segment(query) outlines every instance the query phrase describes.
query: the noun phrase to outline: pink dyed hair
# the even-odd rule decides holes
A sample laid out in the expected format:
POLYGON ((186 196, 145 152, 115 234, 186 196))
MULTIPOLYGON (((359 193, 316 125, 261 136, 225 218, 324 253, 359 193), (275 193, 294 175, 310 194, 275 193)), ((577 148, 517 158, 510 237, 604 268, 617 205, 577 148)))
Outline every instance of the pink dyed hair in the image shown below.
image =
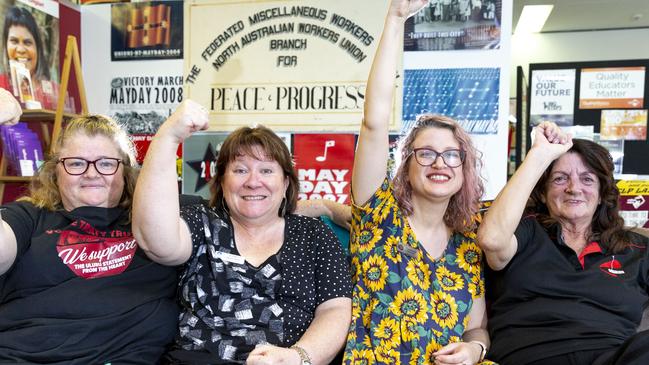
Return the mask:
POLYGON ((399 206, 407 217, 413 213, 411 198, 412 188, 408 179, 409 161, 412 157, 413 143, 420 132, 428 128, 446 129, 451 131, 465 153, 465 158, 462 168, 464 182, 460 190, 452 196, 444 216, 444 221, 454 232, 464 232, 475 228, 476 224, 474 217, 480 207, 480 199, 484 192, 484 185, 479 173, 482 166, 481 153, 475 148, 470 137, 455 120, 445 116, 428 114, 419 117, 415 124, 399 142, 399 147, 401 158, 401 162, 396 171, 393 181, 395 197, 399 206))

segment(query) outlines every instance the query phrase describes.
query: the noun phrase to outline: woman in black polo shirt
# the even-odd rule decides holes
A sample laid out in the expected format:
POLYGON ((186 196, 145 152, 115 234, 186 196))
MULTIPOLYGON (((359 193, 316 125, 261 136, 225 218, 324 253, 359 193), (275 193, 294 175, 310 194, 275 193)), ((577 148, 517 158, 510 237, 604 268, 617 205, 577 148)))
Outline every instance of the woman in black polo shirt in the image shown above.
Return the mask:
POLYGON ((649 364, 649 337, 647 332, 635 333, 648 299, 649 265, 647 258, 647 238, 624 228, 618 205, 619 193, 614 183, 612 158, 605 148, 586 140, 572 140, 553 123, 543 123, 534 131, 535 141, 524 162, 494 202, 479 229, 478 238, 493 274, 489 281, 492 299, 489 327, 492 343, 489 357, 505 365, 545 364, 560 365, 649 364))

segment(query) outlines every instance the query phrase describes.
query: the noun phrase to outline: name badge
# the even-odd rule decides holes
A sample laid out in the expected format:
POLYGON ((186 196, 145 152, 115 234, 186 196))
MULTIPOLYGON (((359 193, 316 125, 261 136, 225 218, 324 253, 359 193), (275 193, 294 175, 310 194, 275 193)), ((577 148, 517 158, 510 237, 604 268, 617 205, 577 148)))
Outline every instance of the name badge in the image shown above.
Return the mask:
POLYGON ((215 257, 219 258, 225 262, 228 262, 242 265, 245 263, 245 259, 241 256, 228 253, 219 251, 215 252, 215 257))
POLYGON ((397 243, 397 251, 406 255, 412 258, 416 258, 418 255, 418 250, 406 244, 401 243, 397 243))

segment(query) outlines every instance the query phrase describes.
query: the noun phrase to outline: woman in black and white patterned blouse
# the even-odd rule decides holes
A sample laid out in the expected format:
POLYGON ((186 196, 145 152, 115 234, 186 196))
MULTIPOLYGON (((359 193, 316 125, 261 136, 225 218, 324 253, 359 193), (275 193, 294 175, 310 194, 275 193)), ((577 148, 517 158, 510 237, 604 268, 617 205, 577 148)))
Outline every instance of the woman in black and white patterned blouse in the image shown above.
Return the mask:
POLYGON ((351 316, 351 286, 349 269, 338 241, 330 229, 318 220, 294 214, 299 189, 297 176, 287 146, 271 130, 262 126, 252 128, 242 127, 230 134, 220 149, 209 205, 200 204, 178 208, 175 153, 179 144, 194 131, 207 128, 207 114, 204 107, 187 100, 161 127, 152 143, 139 178, 134 202, 133 231, 140 245, 154 261, 169 265, 185 264, 180 285, 181 314, 176 342, 168 357, 169 363, 198 364, 244 363, 251 364, 327 364, 343 346, 351 316))

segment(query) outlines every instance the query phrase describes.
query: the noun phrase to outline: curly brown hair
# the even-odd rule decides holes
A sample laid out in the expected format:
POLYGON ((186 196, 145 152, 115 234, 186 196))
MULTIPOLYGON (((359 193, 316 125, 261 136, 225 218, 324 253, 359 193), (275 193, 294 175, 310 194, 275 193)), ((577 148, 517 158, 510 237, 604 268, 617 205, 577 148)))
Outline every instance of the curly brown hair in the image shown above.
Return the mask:
MULTIPOLYGON (((619 212, 619 191, 615 183, 613 174, 614 168, 613 160, 607 149, 592 141, 580 139, 573 139, 573 146, 565 153, 573 153, 579 155, 587 167, 596 175, 599 182, 599 195, 602 202, 597 206, 591 221, 591 233, 587 240, 592 241, 597 241, 614 253, 618 253, 624 250, 631 241, 629 230, 624 228, 624 221, 619 212)), ((545 171, 537 183, 529 198, 526 209, 528 214, 533 214, 544 227, 548 228, 557 222, 550 214, 547 206, 543 201, 552 169, 557 160, 554 160, 545 171)))
POLYGON ((54 143, 52 151, 46 158, 31 183, 28 195, 19 200, 28 201, 38 207, 52 211, 64 208, 57 180, 56 167, 60 157, 59 152, 69 139, 79 134, 92 137, 98 135, 106 137, 114 142, 120 154, 122 161, 125 184, 118 206, 126 210, 130 216, 133 195, 138 172, 135 156, 135 148, 125 129, 112 119, 99 115, 89 115, 72 119, 66 124, 58 138, 54 143))

